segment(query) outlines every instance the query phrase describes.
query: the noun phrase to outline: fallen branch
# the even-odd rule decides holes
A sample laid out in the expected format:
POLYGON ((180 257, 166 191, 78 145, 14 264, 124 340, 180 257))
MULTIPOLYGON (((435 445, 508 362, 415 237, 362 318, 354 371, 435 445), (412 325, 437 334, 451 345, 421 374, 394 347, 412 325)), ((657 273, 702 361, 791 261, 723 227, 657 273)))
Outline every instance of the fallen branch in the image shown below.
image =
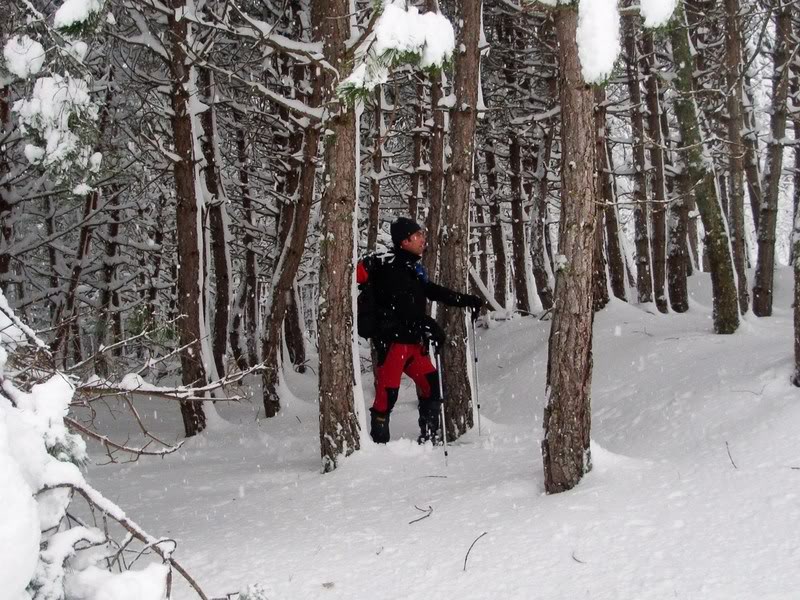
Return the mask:
POLYGON ((467 563, 469 555, 476 542, 484 536, 489 532, 484 532, 476 538, 472 543, 469 548, 465 556, 463 570, 465 572, 467 567, 467 563))
POLYGON ((725 443, 727 452, 731 463, 733 465, 734 469, 738 469, 738 468, 733 459, 730 450, 728 442, 726 441, 725 443))
POLYGON ((148 534, 137 524, 126 516, 119 507, 83 481, 74 481, 69 483, 63 483, 44 487, 39 493, 52 489, 63 488, 71 489, 80 494, 92 508, 99 510, 102 514, 115 521, 135 538, 153 549, 170 568, 167 597, 171 597, 171 573, 172 569, 178 572, 202 600, 210 600, 199 585, 189 573, 171 556, 174 550, 174 542, 169 539, 157 539, 148 534), (159 546, 163 543, 170 543, 173 547, 166 551, 159 546))
POLYGON ((409 525, 420 521, 431 516, 433 509, 431 506, 428 506, 427 509, 423 509, 415 505, 414 508, 421 512, 427 513, 422 516, 409 522, 409 525))
POLYGON ((93 439, 99 442, 105 446, 110 455, 113 450, 129 452, 138 456, 144 455, 151 456, 164 456, 172 453, 178 450, 183 444, 185 439, 173 446, 165 445, 166 447, 160 450, 147 450, 145 446, 140 448, 127 446, 113 441, 106 436, 90 429, 86 427, 71 417, 64 417, 64 421, 69 428, 76 430, 93 439))

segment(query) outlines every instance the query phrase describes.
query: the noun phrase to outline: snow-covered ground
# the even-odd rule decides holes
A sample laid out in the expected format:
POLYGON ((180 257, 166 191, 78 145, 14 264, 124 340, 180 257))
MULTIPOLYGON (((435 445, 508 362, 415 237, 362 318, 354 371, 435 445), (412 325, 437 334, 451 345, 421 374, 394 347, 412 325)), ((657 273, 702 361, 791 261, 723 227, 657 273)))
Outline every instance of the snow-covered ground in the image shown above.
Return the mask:
MULTIPOLYGON (((637 307, 616 301, 596 316, 592 397, 594 470, 572 491, 552 496, 544 495, 540 446, 549 323, 530 318, 501 323, 479 334, 482 435, 475 430, 451 446, 448 467, 439 448, 416 446, 416 409, 413 388, 407 382, 392 420, 393 441, 384 446, 367 445, 330 474, 320 475, 314 375, 289 375, 291 394, 279 418, 255 421, 255 404, 220 408, 229 423, 188 442, 178 453, 163 459, 90 467, 88 479, 153 534, 177 539, 177 555, 213 597, 261 583, 270 599, 610 599, 788 599, 800 597, 800 391, 788 382, 792 367, 791 272, 779 272, 775 316, 766 320, 748 316, 735 336, 712 335, 707 279, 693 277, 692 310, 684 315, 657 315, 653 306, 637 307)), ((177 406, 144 404, 155 432, 175 438, 181 429, 177 406)), ((125 424, 120 420, 109 427, 123 432, 125 424)))

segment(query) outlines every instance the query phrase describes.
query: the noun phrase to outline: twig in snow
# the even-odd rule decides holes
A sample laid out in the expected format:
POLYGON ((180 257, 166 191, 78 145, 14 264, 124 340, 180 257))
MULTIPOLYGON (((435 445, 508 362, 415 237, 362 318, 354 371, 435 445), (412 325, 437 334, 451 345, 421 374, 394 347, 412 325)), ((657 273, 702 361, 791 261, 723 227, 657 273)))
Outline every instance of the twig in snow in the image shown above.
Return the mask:
POLYGON ((428 475, 423 477, 427 478, 447 478, 447 476, 439 475, 428 475))
POLYGON ((421 512, 427 513, 420 517, 409 522, 409 525, 420 521, 432 515, 433 509, 431 506, 428 506, 426 510, 415 505, 414 508, 421 512))
POLYGON ((580 564, 587 564, 586 562, 579 559, 575 556, 575 552, 573 552, 571 556, 574 561, 580 564))
POLYGON ((800 470, 800 467, 795 466, 791 466, 790 469, 793 470, 800 470))
POLYGON ((733 459, 731 455, 731 454, 728 442, 726 441, 725 443, 727 452, 729 457, 730 461, 735 469, 739 469, 738 468, 733 459))
POLYGON ((466 571, 467 565, 467 561, 470 553, 476 542, 484 536, 487 535, 487 532, 484 532, 476 538, 472 543, 469 548, 465 556, 463 571, 466 571))
POLYGON ((759 397, 764 394, 763 393, 766 386, 765 384, 758 393, 750 390, 745 390, 731 389, 731 392, 740 393, 748 393, 759 397))

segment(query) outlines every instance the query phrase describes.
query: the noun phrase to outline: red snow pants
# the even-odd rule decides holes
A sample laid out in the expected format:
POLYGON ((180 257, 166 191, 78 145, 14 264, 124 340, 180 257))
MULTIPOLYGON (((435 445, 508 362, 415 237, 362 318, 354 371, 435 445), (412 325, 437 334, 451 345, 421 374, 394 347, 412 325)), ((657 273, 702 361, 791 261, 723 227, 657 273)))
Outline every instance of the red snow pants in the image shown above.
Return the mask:
POLYGON ((385 360, 377 367, 376 394, 372 410, 382 413, 389 413, 397 400, 402 373, 410 376, 416 385, 418 396, 420 400, 430 399, 432 395, 438 398, 439 390, 432 389, 432 383, 439 381, 431 376, 436 370, 422 344, 413 344, 391 343, 386 353, 385 360))

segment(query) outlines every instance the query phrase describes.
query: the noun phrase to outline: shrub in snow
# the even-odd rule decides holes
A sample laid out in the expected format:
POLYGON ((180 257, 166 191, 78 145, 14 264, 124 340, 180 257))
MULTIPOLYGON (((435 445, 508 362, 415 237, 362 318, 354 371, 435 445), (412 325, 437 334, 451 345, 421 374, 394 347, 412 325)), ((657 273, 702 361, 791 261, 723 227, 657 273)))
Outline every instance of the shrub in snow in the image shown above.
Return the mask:
POLYGON ((238 596, 238 600, 270 600, 266 590, 261 584, 253 584, 248 586, 245 590, 241 591, 238 596))
POLYGON ((0 512, 0 583, 3 600, 162 600, 168 596, 169 574, 173 568, 185 573, 172 557, 175 542, 152 538, 118 508, 87 483, 80 469, 87 457, 84 440, 68 429, 65 421, 75 387, 66 375, 39 366, 49 358, 42 342, 14 316, 0 292, 0 472, 3 508, 0 512), (157 555, 161 560, 136 571, 127 570, 126 554, 140 555, 144 549, 149 556, 157 555), (74 505, 80 497, 103 525, 103 529, 77 519, 74 505), (127 532, 120 544, 110 535, 113 523, 127 532), (131 546, 135 540, 144 546, 137 549, 131 546))
POLYGON ((383 6, 375 9, 381 11, 367 45, 366 51, 362 52, 363 62, 355 67, 351 75, 342 82, 338 89, 339 96, 351 101, 367 95, 377 86, 387 82, 390 70, 404 64, 414 65, 426 70, 434 71, 443 67, 451 58, 455 44, 455 35, 452 25, 444 16, 437 12, 420 13, 416 6, 406 7, 406 0, 391 0, 383 6))

